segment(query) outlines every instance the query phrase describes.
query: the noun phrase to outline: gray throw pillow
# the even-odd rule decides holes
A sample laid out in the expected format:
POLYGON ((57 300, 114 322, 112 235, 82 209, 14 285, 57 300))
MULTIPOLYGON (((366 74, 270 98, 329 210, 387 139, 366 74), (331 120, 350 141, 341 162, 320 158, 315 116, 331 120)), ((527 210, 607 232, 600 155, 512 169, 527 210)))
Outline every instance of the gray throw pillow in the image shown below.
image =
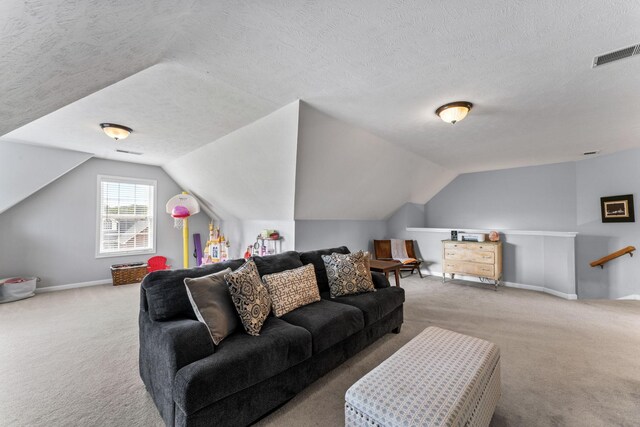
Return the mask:
POLYGON ((238 325, 237 314, 229 292, 229 288, 224 278, 225 275, 230 273, 232 269, 228 268, 219 272, 206 276, 195 278, 185 278, 184 282, 189 299, 198 320, 207 326, 211 337, 216 346, 227 336, 234 332, 238 325))

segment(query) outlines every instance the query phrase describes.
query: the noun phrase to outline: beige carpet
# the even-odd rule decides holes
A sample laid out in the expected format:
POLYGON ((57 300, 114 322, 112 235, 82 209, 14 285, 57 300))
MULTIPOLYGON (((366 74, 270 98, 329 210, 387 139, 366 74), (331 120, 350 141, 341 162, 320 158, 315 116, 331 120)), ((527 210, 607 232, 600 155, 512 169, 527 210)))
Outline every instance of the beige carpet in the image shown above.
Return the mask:
MULTIPOLYGON (((413 278, 401 280, 407 292, 404 326, 400 335, 389 334, 314 384, 258 424, 264 426, 340 426, 343 422, 343 396, 349 386, 427 326, 436 325, 496 342, 502 350, 502 396, 491 426, 631 426, 640 424, 640 301, 566 301, 549 295, 517 289, 501 288, 498 293, 482 286, 457 281, 442 285, 439 280, 413 278)), ((137 373, 137 325, 138 285, 120 287, 102 286, 44 294, 19 302, 0 305, 0 426, 154 426, 163 424, 137 373)))

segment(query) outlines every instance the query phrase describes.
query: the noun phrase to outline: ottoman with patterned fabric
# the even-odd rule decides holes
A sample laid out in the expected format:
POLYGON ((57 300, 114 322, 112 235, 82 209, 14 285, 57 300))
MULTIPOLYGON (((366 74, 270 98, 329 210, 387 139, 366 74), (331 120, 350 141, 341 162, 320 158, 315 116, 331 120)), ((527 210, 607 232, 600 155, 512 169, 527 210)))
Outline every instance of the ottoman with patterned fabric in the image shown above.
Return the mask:
POLYGON ((394 354, 350 387, 345 396, 345 426, 488 426, 501 394, 500 379, 500 349, 491 342, 435 327, 428 327, 394 354))

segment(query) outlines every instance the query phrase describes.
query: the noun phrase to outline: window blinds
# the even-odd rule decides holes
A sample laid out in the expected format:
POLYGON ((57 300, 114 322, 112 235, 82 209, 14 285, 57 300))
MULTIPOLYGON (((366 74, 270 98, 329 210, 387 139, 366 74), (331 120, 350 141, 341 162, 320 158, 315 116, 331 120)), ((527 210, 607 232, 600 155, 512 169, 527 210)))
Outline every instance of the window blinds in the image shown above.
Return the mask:
POLYGON ((155 251, 154 242, 155 182, 151 181, 133 179, 99 176, 99 184, 98 255, 120 254, 144 252, 148 253, 155 251))

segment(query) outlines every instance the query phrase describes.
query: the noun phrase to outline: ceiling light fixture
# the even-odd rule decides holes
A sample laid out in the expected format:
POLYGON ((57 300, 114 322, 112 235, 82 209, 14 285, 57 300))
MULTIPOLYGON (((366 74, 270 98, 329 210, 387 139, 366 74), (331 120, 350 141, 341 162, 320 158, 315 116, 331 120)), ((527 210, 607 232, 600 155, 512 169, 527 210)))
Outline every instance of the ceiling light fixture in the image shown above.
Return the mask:
POLYGON ((106 135, 116 140, 116 141, 127 138, 132 131, 132 129, 128 127, 121 125, 109 123, 101 123, 100 126, 106 135))
POLYGON ((442 120, 448 123, 454 124, 459 121, 465 118, 472 107, 472 103, 464 101, 459 101, 446 104, 438 108, 435 112, 442 120))

